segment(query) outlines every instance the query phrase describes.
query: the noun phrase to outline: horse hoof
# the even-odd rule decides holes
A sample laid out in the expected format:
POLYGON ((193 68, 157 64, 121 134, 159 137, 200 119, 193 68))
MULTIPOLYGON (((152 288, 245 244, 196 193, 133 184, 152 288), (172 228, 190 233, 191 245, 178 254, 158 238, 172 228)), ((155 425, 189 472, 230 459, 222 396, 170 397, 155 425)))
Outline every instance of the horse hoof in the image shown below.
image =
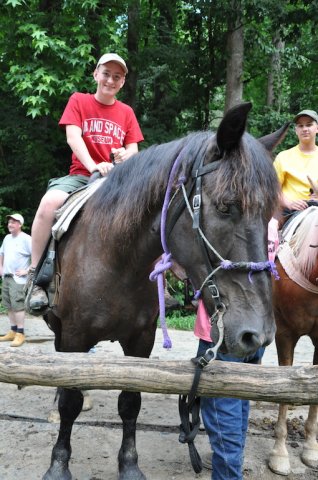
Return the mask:
POLYGON ((304 448, 302 453, 300 457, 302 462, 307 466, 313 468, 317 468, 318 466, 318 447, 316 448, 304 448))
POLYGON ((93 407, 93 403, 91 397, 87 391, 83 391, 82 393, 84 398, 83 401, 82 411, 88 411, 92 409, 93 407))
POLYGON ((290 471, 290 465, 289 458, 285 456, 281 455, 271 455, 269 459, 268 468, 274 473, 278 475, 286 476, 289 475, 290 471))
POLYGON ((134 467, 124 468, 119 472, 119 476, 118 479, 121 480, 147 480, 147 479, 137 466, 134 467))
POLYGON ((52 410, 49 414, 47 419, 49 423, 59 423, 60 421, 60 416, 58 410, 52 410))
POLYGON ((69 470, 65 470, 61 471, 59 468, 58 471, 54 470, 52 472, 52 468, 50 468, 43 477, 42 480, 72 480, 72 476, 69 470))

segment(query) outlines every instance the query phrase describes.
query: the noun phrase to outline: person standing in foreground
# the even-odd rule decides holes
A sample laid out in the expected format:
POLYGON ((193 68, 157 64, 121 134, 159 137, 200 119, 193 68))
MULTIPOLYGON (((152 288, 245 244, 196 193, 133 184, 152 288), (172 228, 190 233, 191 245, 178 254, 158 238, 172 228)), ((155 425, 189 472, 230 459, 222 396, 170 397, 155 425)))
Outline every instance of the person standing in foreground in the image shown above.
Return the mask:
POLYGON ((283 212, 283 217, 288 216, 295 211, 300 211, 305 209, 312 204, 317 204, 318 197, 312 192, 310 183, 308 177, 316 183, 318 180, 318 147, 316 144, 316 136, 318 132, 318 114, 312 110, 303 110, 294 117, 295 130, 299 143, 295 146, 278 154, 274 162, 274 167, 277 173, 278 179, 282 189, 280 201, 283 212))
POLYGON ((11 347, 19 347, 25 342, 24 327, 25 314, 24 307, 24 286, 26 282, 31 256, 31 236, 21 230, 24 223, 23 216, 17 213, 7 216, 8 220, 8 229, 10 233, 6 235, 0 249, 0 273, 2 277, 2 305, 8 309, 8 313, 11 329, 6 335, 0 337, 0 342, 11 341, 11 347))
MULTIPOLYGON (((250 404, 249 400, 243 400, 235 398, 219 398, 201 397, 201 414, 204 425, 209 438, 212 451, 209 455, 207 460, 203 459, 203 466, 212 469, 211 480, 243 480, 244 453, 246 438, 248 427, 250 404)), ((197 356, 201 356, 205 354, 206 350, 214 346, 214 344, 211 339, 211 326, 209 317, 202 300, 199 300, 194 332, 199 341, 197 356)), ((243 358, 239 358, 227 353, 223 353, 217 352, 216 360, 244 363, 260 364, 265 350, 262 346, 253 355, 243 358)), ((272 218, 268 225, 268 258, 270 262, 275 262, 275 252, 278 246, 277 223, 276 219, 272 218)))
POLYGON ((82 93, 76 92, 70 98, 59 123, 66 131, 67 142, 72 151, 72 159, 69 175, 57 179, 53 179, 49 182, 48 189, 41 201, 34 219, 32 229, 32 255, 30 272, 26 292, 26 308, 32 315, 41 315, 48 305, 48 299, 45 291, 33 283, 34 273, 50 237, 56 211, 64 202, 70 193, 82 186, 87 184, 90 176, 93 172, 97 171, 103 176, 107 176, 114 164, 123 162, 138 152, 138 143, 143 140, 143 136, 132 108, 116 99, 117 94, 125 84, 125 77, 128 71, 125 61, 118 55, 114 53, 107 53, 100 58, 93 75, 97 85, 96 94, 82 93))

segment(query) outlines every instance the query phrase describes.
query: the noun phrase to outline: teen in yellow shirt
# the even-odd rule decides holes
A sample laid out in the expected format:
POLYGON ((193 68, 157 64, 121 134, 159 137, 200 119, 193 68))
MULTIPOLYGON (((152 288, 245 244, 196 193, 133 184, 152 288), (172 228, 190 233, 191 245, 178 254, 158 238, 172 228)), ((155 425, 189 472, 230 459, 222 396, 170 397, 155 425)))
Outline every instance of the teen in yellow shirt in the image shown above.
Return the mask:
POLYGON ((295 131, 299 141, 298 145, 290 149, 280 152, 276 158, 274 164, 282 190, 281 197, 281 208, 291 210, 303 210, 308 207, 308 200, 318 201, 317 196, 313 195, 310 191, 311 186, 307 177, 308 175, 313 181, 318 183, 318 147, 316 144, 316 136, 318 132, 318 114, 312 110, 303 110, 296 115, 294 119, 295 125, 295 131))

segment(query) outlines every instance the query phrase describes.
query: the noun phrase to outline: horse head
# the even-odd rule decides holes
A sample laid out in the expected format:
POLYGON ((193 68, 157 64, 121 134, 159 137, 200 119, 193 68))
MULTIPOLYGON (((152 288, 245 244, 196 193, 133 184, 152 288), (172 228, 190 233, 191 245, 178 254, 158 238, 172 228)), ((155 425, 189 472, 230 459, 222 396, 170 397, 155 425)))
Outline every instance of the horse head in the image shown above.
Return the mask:
MULTIPOLYGON (((268 223, 277 204, 279 187, 270 152, 283 138, 288 128, 288 124, 272 134, 257 140, 245 131, 246 122, 251 103, 245 103, 228 111, 222 120, 216 134, 206 134, 205 139, 200 137, 200 143, 205 142, 201 150, 201 159, 197 154, 194 164, 188 161, 184 173, 187 177, 183 191, 189 207, 175 221, 169 237, 169 244, 174 258, 186 271, 196 290, 199 290, 207 310, 212 319, 212 338, 215 343, 218 339, 219 333, 216 322, 221 309, 225 330, 222 349, 238 356, 248 356, 262 346, 268 345, 274 338, 275 328, 272 306, 270 272, 264 268, 268 267, 267 250, 267 233, 268 223), (262 271, 253 272, 254 265, 264 265, 262 271), (225 265, 236 265, 235 269, 226 270, 225 265)), ((197 150, 194 143, 199 140, 193 137, 190 145, 185 144, 186 156, 197 150)))

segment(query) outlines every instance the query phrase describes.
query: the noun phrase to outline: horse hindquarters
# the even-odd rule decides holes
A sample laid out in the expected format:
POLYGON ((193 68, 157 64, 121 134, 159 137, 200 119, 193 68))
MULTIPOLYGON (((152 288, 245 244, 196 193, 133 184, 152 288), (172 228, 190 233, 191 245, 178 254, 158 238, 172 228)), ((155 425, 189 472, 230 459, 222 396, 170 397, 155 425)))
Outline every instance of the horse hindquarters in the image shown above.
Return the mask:
POLYGON ((71 480, 72 476, 68 467, 71 454, 71 445, 70 443, 71 433, 74 422, 80 413, 83 405, 83 395, 81 391, 72 389, 73 390, 61 388, 58 407, 61 421, 58 438, 52 452, 51 462, 51 466, 44 476, 42 480, 71 480))

